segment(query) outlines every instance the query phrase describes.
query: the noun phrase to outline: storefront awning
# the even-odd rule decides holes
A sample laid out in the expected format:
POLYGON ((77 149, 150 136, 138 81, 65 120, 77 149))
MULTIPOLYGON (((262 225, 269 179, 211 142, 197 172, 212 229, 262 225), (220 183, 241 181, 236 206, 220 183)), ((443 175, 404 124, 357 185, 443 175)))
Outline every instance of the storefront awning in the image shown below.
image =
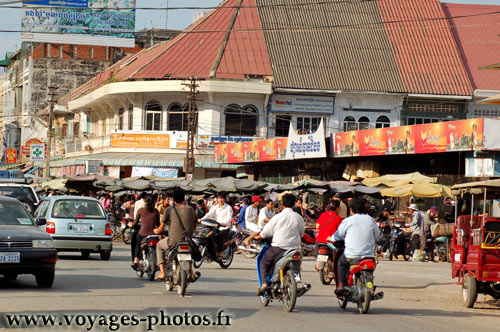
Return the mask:
MULTIPOLYGON (((165 154, 143 153, 102 153, 104 154, 99 154, 59 160, 51 163, 51 167, 61 167, 79 165, 83 165, 89 160, 101 160, 103 166, 123 166, 146 167, 171 167, 182 168, 184 162, 185 154, 165 154)), ((217 163, 213 161, 213 155, 195 155, 196 167, 202 168, 219 169, 225 169, 232 170, 241 166, 217 163)))

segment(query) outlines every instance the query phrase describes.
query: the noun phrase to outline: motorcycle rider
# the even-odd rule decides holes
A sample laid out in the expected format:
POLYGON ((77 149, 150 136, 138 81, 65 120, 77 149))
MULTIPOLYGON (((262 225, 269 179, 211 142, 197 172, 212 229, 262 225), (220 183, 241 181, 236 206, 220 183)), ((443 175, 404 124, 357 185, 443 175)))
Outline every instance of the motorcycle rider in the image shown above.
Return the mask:
POLYGON ((253 238, 258 240, 264 238, 272 238, 272 244, 263 256, 261 263, 260 275, 262 282, 262 287, 258 289, 258 295, 262 295, 268 288, 266 281, 270 270, 274 263, 276 257, 285 251, 291 249, 296 249, 300 248, 301 238, 305 230, 305 223, 303 217, 292 210, 295 204, 295 197, 291 194, 285 194, 282 198, 282 202, 284 207, 282 211, 273 217, 271 219, 260 232, 256 232, 246 239, 244 243, 247 247, 253 238))
MULTIPOLYGON (((224 243, 230 239, 230 232, 231 222, 233 215, 233 211, 232 207, 225 202, 225 195, 222 193, 218 193, 217 198, 217 204, 214 204, 206 215, 201 219, 204 220, 211 219, 215 220, 223 226, 219 228, 220 231, 217 235, 215 239, 217 247, 216 252, 222 252, 224 245, 224 243)), ((214 258, 217 256, 212 252, 214 258)))
MULTIPOLYGON (((326 212, 322 213, 318 219, 316 224, 316 228, 318 232, 315 238, 316 242, 314 252, 315 257, 317 257, 318 245, 321 243, 325 244, 336 231, 342 222, 343 219, 338 215, 338 211, 340 206, 340 202, 336 200, 332 200, 327 207, 326 212)), ((318 265, 317 264, 315 267, 318 272, 318 265)))
POLYGON ((258 220, 258 226, 262 229, 269 221, 274 215, 273 209, 274 205, 274 204, 273 200, 269 199, 267 199, 264 204, 265 204, 263 208, 260 210, 258 220))
POLYGON ((343 295, 350 268, 350 265, 353 260, 357 260, 363 257, 375 257, 375 247, 380 231, 374 219, 370 216, 366 214, 365 204, 362 198, 354 197, 349 204, 351 216, 343 220, 333 237, 334 241, 345 240, 345 251, 339 259, 338 266, 338 275, 339 283, 338 287, 335 291, 335 295, 343 295))
POLYGON ((129 228, 133 228, 140 220, 141 224, 140 230, 137 235, 137 241, 134 250, 134 258, 132 266, 133 270, 137 270, 139 260, 141 253, 141 243, 142 239, 150 235, 157 234, 158 227, 160 224, 159 212, 155 209, 154 205, 154 201, 151 195, 146 195, 144 200, 146 205, 138 210, 134 221, 128 223, 129 228))
MULTIPOLYGON (((180 189, 175 189, 173 195, 174 205, 167 208, 159 228, 155 230, 155 234, 161 234, 166 225, 168 228, 168 237, 165 238, 159 241, 156 248, 157 258, 157 264, 160 269, 160 274, 154 278, 157 280, 164 280, 166 276, 165 265, 165 252, 180 241, 184 240, 185 236, 182 228, 180 224, 182 221, 188 237, 192 237, 196 224, 197 219, 193 208, 185 203, 185 198, 186 194, 184 190, 180 189), (177 213, 178 213, 182 220, 179 220, 177 213)), ((191 283, 192 282, 196 281, 201 274, 197 271, 193 276, 193 272, 191 268, 189 275, 191 283)))
POLYGON ((253 232, 257 232, 261 229, 258 224, 259 206, 262 201, 262 199, 257 196, 253 196, 251 201, 251 205, 246 208, 245 213, 245 222, 246 228, 252 231, 253 232))

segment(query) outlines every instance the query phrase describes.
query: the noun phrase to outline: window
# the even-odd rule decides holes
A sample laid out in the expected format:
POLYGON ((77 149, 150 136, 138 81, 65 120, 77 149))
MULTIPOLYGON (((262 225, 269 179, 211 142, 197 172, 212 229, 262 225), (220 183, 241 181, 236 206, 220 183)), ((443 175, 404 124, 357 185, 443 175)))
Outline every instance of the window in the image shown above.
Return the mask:
POLYGON ((350 116, 346 116, 343 122, 343 131, 353 131, 357 129, 356 121, 354 117, 350 116))
POLYGON ((157 101, 151 101, 146 104, 145 108, 146 114, 146 119, 145 124, 146 122, 145 130, 154 131, 160 131, 161 129, 161 122, 162 108, 161 104, 157 101))
POLYGON ((133 130, 133 112, 134 106, 131 104, 128 109, 128 130, 133 130))
POLYGON ((288 137, 289 133, 289 129, 291 120, 291 116, 276 115, 276 123, 275 136, 278 137, 288 137))
POLYGON ((498 109, 489 109, 491 110, 486 109, 484 110, 474 110, 474 118, 493 118, 500 117, 500 110, 498 109))
POLYGON ((363 116, 364 117, 359 118, 358 123, 358 130, 362 130, 369 129, 370 127, 370 121, 367 117, 363 116))
POLYGON ((225 113, 225 135, 232 136, 255 136, 257 132, 258 116, 258 112, 256 107, 252 105, 248 105, 242 108, 241 109, 239 105, 233 104, 226 106, 225 113))
POLYGON ((431 118, 413 117, 408 117, 407 120, 407 125, 416 125, 421 124, 434 123, 444 121, 451 121, 448 119, 431 118))
MULTIPOLYGON (((177 103, 174 103, 169 106, 168 111, 168 130, 173 131, 188 131, 188 122, 189 104, 185 104, 184 107, 177 103)), ((195 114, 198 111, 197 106, 195 106, 195 114)))
POLYGON ((376 125, 375 123, 376 128, 383 128, 390 127, 390 121, 388 117, 384 116, 381 116, 376 119, 376 125))
POLYGON ((59 200, 54 203, 52 211, 52 217, 57 218, 71 219, 75 218, 82 219, 104 219, 106 218, 103 210, 100 204, 96 201, 82 200, 65 199, 63 200, 59 200))
POLYGON ((298 134, 311 134, 315 132, 318 128, 321 122, 321 118, 319 117, 297 117, 297 128, 298 134))
POLYGON ((439 113, 459 113, 459 105, 457 104, 444 104, 440 103, 432 104, 428 104, 410 103, 408 106, 408 110, 412 112, 416 112, 439 113))
POLYGON ((120 108, 118 112, 118 130, 123 130, 124 124, 124 109, 122 108, 120 108))

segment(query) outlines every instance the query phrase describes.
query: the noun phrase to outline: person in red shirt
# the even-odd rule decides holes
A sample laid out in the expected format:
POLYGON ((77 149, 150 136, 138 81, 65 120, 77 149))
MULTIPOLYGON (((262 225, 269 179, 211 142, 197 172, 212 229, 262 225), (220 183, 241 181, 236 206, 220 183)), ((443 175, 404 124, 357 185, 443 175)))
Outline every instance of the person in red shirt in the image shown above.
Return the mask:
POLYGON ((316 228, 318 232, 316 236, 315 255, 317 257, 317 247, 319 243, 327 243, 329 237, 333 235, 336 231, 340 225, 343 219, 338 215, 338 210, 340 205, 340 201, 336 200, 332 200, 328 205, 325 212, 321 214, 316 224, 316 228))

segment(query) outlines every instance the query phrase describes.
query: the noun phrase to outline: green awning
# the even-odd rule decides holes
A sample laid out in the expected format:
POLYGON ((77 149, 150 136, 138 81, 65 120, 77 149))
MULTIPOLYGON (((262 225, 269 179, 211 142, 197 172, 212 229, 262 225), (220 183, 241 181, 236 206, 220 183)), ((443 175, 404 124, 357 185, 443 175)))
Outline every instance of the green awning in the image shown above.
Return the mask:
MULTIPOLYGON (((89 160, 100 160, 103 166, 123 166, 146 167, 169 167, 182 168, 184 162, 185 154, 168 154, 146 153, 120 153, 114 152, 112 153, 106 153, 65 159, 53 162, 51 162, 51 167, 61 167, 79 165, 84 165, 89 160)), ((219 169, 227 169, 231 170, 236 169, 241 165, 236 165, 217 163, 213 161, 214 157, 211 153, 206 155, 195 155, 195 161, 196 167, 202 168, 219 169)))

